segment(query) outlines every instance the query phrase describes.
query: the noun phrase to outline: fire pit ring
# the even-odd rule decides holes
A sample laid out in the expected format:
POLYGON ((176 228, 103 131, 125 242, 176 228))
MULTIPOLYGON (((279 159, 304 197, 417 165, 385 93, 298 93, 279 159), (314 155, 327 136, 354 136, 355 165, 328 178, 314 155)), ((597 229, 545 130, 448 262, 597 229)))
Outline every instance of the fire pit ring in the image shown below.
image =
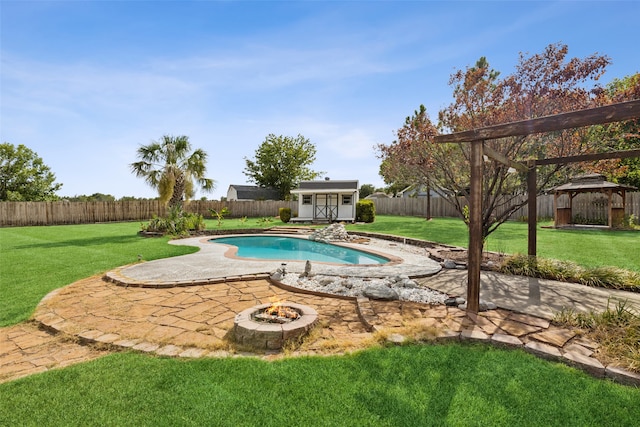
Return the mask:
POLYGON ((255 306, 245 310, 236 315, 234 323, 235 342, 241 345, 263 350, 274 350, 281 349, 287 341, 304 336, 317 323, 318 315, 317 311, 310 307, 296 303, 286 302, 280 302, 278 305, 294 311, 300 315, 296 318, 286 323, 272 323, 256 320, 255 316, 274 305, 273 303, 267 303, 255 306))

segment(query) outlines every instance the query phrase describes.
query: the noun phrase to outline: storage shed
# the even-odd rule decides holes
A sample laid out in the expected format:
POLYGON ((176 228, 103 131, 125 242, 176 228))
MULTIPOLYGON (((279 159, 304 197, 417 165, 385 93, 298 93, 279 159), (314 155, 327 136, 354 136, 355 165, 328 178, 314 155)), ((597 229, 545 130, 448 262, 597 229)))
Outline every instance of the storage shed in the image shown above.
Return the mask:
POLYGON ((298 196, 298 216, 291 221, 320 222, 326 222, 341 221, 354 222, 356 217, 356 205, 359 199, 358 184, 358 180, 332 180, 326 179, 323 181, 301 181, 298 187, 290 192, 298 196))

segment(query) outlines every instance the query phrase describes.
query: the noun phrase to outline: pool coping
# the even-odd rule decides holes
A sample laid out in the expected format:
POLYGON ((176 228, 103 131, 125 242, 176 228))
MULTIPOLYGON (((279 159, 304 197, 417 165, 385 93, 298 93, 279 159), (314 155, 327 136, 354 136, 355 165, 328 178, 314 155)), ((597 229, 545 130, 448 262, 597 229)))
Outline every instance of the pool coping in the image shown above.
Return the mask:
MULTIPOLYGON (((258 262, 262 261, 289 262, 304 262, 307 260, 271 259, 260 259, 241 257, 237 255, 239 248, 227 243, 218 243, 214 240, 221 239, 232 237, 245 237, 258 236, 281 237, 315 242, 319 244, 327 244, 337 246, 362 252, 384 258, 389 261, 383 264, 362 264, 354 265, 350 264, 350 266, 357 267, 387 266, 401 264, 404 260, 397 256, 367 248, 355 247, 355 243, 339 241, 332 241, 327 243, 315 241, 298 235, 265 233, 244 233, 242 234, 228 234, 209 237, 205 239, 207 243, 213 243, 228 246, 229 248, 224 254, 225 257, 243 261, 254 261, 258 262)), ((313 261, 314 264, 324 264, 341 266, 346 264, 325 262, 323 261, 313 261)))
MULTIPOLYGON (((216 245, 209 242, 211 236, 200 236, 169 241, 170 244, 192 246, 197 246, 200 250, 194 253, 180 256, 136 263, 121 267, 106 273, 105 277, 114 283, 132 286, 159 287, 185 286, 201 284, 218 283, 225 281, 248 280, 255 277, 267 277, 285 265, 288 272, 302 274, 305 269, 305 261, 275 260, 257 260, 224 257, 229 246, 220 244, 216 245)), ((397 243, 379 239, 371 239, 368 244, 340 242, 341 246, 380 254, 388 258, 393 257, 394 262, 383 264, 350 265, 313 262, 312 267, 313 274, 322 275, 380 278, 404 275, 414 278, 433 276, 442 270, 442 265, 431 258, 428 251, 417 253, 408 250, 410 245, 404 248, 397 243)), ((282 237, 292 237, 283 233, 282 237)))

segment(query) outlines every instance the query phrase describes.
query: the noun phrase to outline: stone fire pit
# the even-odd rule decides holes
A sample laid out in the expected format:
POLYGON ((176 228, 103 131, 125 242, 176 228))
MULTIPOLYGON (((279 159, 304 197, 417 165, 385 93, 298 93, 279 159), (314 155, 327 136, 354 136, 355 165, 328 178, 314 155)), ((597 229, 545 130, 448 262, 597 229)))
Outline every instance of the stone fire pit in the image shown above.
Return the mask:
POLYGON ((266 310, 274 306, 274 303, 267 303, 255 306, 245 310, 236 315, 234 323, 234 330, 235 340, 237 344, 261 350, 274 350, 281 349, 287 341, 304 336, 317 323, 318 313, 313 308, 299 304, 287 302, 282 302, 277 305, 294 313, 291 319, 274 317, 271 321, 264 314, 266 310))

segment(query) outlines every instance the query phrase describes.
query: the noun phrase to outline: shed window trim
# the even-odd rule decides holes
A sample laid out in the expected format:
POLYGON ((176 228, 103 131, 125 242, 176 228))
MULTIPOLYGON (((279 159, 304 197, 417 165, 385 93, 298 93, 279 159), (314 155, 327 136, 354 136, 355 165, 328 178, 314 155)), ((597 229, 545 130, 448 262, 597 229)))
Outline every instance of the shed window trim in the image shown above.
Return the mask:
POLYGON ((351 195, 342 195, 342 205, 351 205, 353 200, 353 196, 351 195))
POLYGON ((305 205, 311 205, 312 203, 312 195, 303 195, 302 198, 302 204, 305 205))

